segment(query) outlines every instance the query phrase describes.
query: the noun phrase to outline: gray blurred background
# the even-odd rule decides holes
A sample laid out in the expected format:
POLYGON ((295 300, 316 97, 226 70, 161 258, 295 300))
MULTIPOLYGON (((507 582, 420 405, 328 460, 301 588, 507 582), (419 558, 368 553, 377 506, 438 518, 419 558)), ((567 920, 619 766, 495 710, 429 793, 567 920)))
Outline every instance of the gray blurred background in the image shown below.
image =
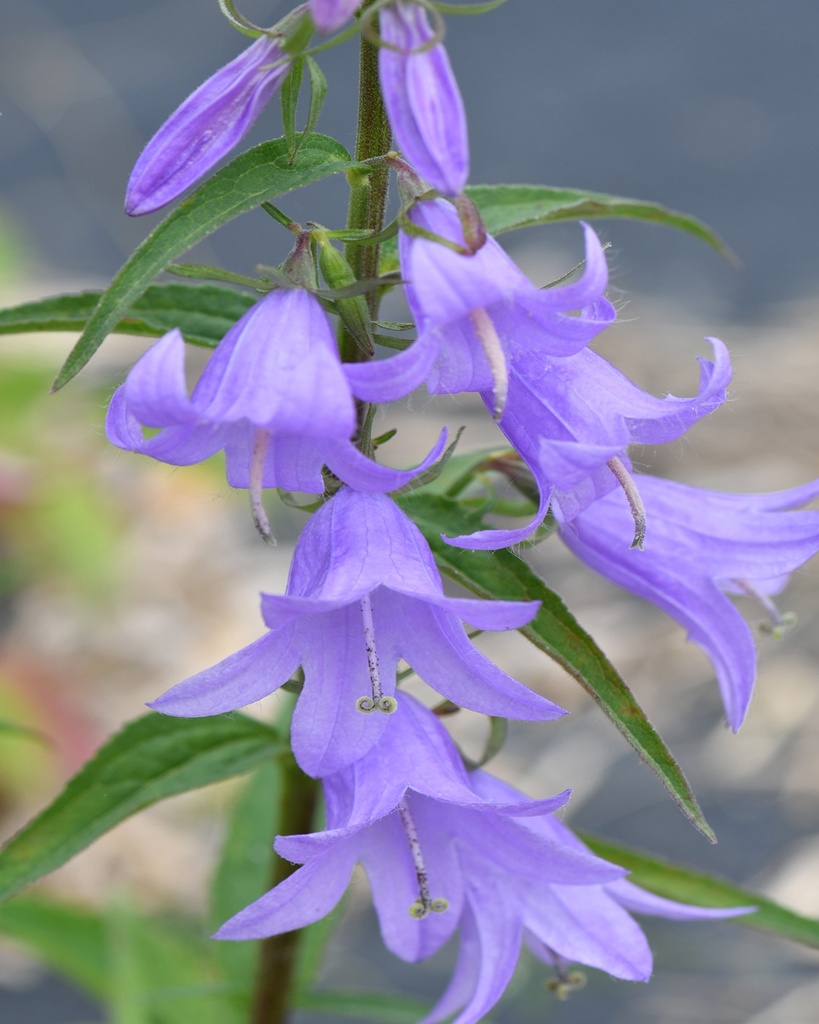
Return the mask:
MULTIPOLYGON (((690 393, 694 382, 687 350, 708 333, 722 333, 735 355, 737 401, 679 445, 640 454, 643 464, 705 486, 751 490, 790 486, 819 473, 816 346, 819 143, 817 139, 819 10, 816 0, 553 0, 510 0, 502 10, 478 18, 450 18, 447 45, 468 106, 475 183, 526 182, 581 187, 661 202, 704 219, 743 260, 739 271, 697 241, 666 229, 615 221, 597 223, 610 248, 612 293, 625 314, 604 353, 654 392, 690 393), (675 360, 689 373, 677 388, 672 382, 675 360)), ((753 885, 819 915, 819 774, 817 770, 819 619, 816 571, 798 574, 785 605, 798 611, 801 625, 780 645, 764 644, 759 695, 740 737, 726 734, 708 664, 664 617, 603 585, 549 542, 532 557, 617 664, 685 766, 721 843, 714 850, 694 833, 596 710, 556 670, 546 671, 519 645, 503 664, 575 712, 549 736, 522 728, 498 769, 538 796, 574 785, 571 823, 753 885)), ((130 220, 121 212, 125 180, 143 144, 185 95, 244 45, 210 0, 0 0, 0 230, 13 237, 4 266, 6 299, 104 284, 159 217, 130 220)), ((494 1019, 497 1024, 550 1020, 570 1024, 815 1024, 819 992, 814 955, 730 925, 649 924, 659 968, 650 987, 616 984, 599 975, 567 1005, 555 1003, 543 989, 544 971, 529 965, 494 1019)), ((146 516, 150 498, 181 509, 171 526, 131 524, 145 579, 165 578, 172 549, 175 610, 214 585, 233 610, 253 609, 258 588, 274 589, 268 566, 258 567, 241 500, 229 506, 241 532, 228 542, 226 504, 211 504, 208 522, 189 494, 167 494, 187 485, 161 467, 142 467, 141 485, 122 482, 135 466, 108 456, 101 477, 127 491, 131 506, 146 516), (195 507, 197 526, 186 547, 179 538, 195 507), (216 568, 201 565, 202 544, 219 553, 216 568)), ((18 629, 42 642, 42 621, 63 622, 47 643, 50 658, 82 667, 106 661, 129 627, 130 684, 114 702, 99 683, 100 718, 133 717, 133 692, 147 699, 201 664, 202 646, 216 658, 259 633, 254 620, 228 641, 225 608, 210 608, 225 648, 212 652, 203 611, 180 631, 191 643, 170 667, 139 663, 153 640, 124 615, 98 643, 105 655, 66 638, 74 607, 33 604, 18 614, 18 629)), ((380 978, 429 995, 445 983, 446 959, 424 976, 391 961, 374 940, 372 918, 363 899, 350 908, 349 927, 362 945, 339 939, 327 983, 341 984, 376 968, 380 978)), ((0 978, 0 1018, 18 1024, 68 1024, 104 1018, 55 982, 13 985, 18 961, 7 957, 0 978)), ((208 240, 190 257, 245 272, 283 256, 287 240, 262 213, 248 215, 208 240)), ((349 43, 320 57, 332 91, 319 126, 352 146, 355 48, 349 43)), ((544 282, 578 253, 577 227, 565 225, 518 234, 509 243, 535 279, 544 282)), ((343 182, 332 182, 281 201, 290 216, 337 225, 343 182)), ((493 443, 484 421, 466 401, 458 410, 472 443, 493 443)), ((240 8, 256 21, 271 23, 290 5, 247 0, 240 8)), ((280 132, 275 103, 253 131, 248 144, 280 132)), ((146 584, 140 622, 160 629, 146 584)), ((167 860, 142 887, 169 886, 167 860)), ((153 847, 169 820, 158 817, 143 842, 153 847)), ((133 870, 120 845, 113 859, 120 878, 133 870)), ((47 350, 54 370, 67 343, 64 337, 47 350)), ((136 353, 122 347, 110 380, 136 353)), ((207 850, 201 826, 189 857, 207 850)), ((132 832, 128 849, 143 850, 132 832)))
MULTIPOLYGON (((665 230, 621 223, 602 228, 614 243, 614 281, 625 290, 660 296, 726 319, 758 317, 768 305, 815 293, 819 218, 815 196, 819 143, 817 138, 819 9, 813 0, 689 0, 685 3, 651 0, 509 0, 504 9, 479 17, 451 18, 447 43, 468 107, 475 183, 517 181, 575 186, 654 200, 700 216, 718 232, 744 262, 739 273, 694 241, 665 230)), ((2 215, 16 226, 26 254, 51 268, 106 279, 143 237, 151 222, 129 221, 120 213, 124 184, 140 148, 185 95, 242 47, 244 39, 226 25, 214 0, 3 0, 0 48, 2 215)), ((320 126, 352 144, 353 118, 349 85, 355 73, 355 48, 347 44, 320 57, 332 89, 320 126)), ((242 270, 269 256, 271 232, 263 214, 223 231, 209 243, 216 259, 242 270)), ((247 14, 267 25, 288 10, 287 3, 245 0, 247 14)), ((337 217, 333 205, 293 198, 287 202, 294 215, 337 217)), ((279 132, 276 104, 255 129, 251 142, 279 132)))

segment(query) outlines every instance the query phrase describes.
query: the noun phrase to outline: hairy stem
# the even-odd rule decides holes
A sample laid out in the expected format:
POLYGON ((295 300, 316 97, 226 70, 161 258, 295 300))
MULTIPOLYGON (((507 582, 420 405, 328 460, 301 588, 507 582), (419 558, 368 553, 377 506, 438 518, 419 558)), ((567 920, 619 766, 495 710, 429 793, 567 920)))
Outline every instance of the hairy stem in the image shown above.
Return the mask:
MULTIPOLYGON (((249 1024, 286 1024, 294 985, 298 946, 302 931, 291 931, 261 941, 258 967, 249 1024)), ((282 834, 297 834, 308 833, 312 830, 318 792, 318 782, 303 773, 290 755, 283 769, 284 774, 278 820, 282 834)), ((297 870, 298 866, 276 856, 270 882, 275 887, 297 870)))
MULTIPOLYGON (((360 44, 358 121, 355 154, 356 160, 363 161, 386 154, 390 150, 392 137, 390 125, 383 102, 378 71, 378 48, 362 36, 360 44)), ((356 179, 352 184, 348 213, 347 227, 353 229, 367 229, 377 232, 383 227, 386 207, 389 179, 389 171, 386 165, 371 164, 369 173, 356 179)), ((347 243, 345 254, 357 280, 371 279, 377 276, 379 261, 379 247, 347 243)), ((342 358, 351 361, 357 359, 355 342, 346 336, 342 341, 342 358)), ((366 295, 372 318, 377 315, 379 300, 378 292, 372 291, 366 295)))

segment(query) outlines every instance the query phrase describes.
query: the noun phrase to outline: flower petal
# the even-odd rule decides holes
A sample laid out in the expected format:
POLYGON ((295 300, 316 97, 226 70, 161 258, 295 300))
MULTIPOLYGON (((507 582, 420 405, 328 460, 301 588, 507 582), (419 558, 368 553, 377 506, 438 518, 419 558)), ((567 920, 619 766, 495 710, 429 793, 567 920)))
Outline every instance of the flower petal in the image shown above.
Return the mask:
POLYGON ((458 705, 486 714, 526 720, 551 720, 565 713, 561 708, 532 691, 502 671, 472 645, 458 619, 444 611, 404 595, 396 595, 386 590, 378 594, 378 603, 374 607, 376 614, 376 631, 380 639, 380 650, 387 648, 396 655, 405 659, 425 682, 458 705))
POLYGON ((379 55, 379 72, 384 101, 398 145, 406 159, 434 188, 447 195, 455 196, 463 191, 469 173, 469 155, 466 119, 463 103, 446 51, 439 42, 426 51, 419 49, 434 37, 427 13, 421 5, 400 0, 379 10, 379 26, 382 39, 389 45, 381 48, 379 55))
POLYGON ((347 887, 355 862, 355 846, 351 843, 341 841, 323 856, 299 869, 258 900, 246 907, 223 924, 213 937, 218 939, 241 940, 263 938, 303 928, 329 914, 338 903, 347 887))
POLYGON ((291 677, 299 664, 299 658, 291 643, 289 632, 268 634, 208 669, 178 683, 148 706, 164 714, 183 717, 214 715, 240 708, 266 697, 291 677))
POLYGON ((231 62, 223 67, 196 89, 170 117, 148 143, 133 168, 126 192, 125 210, 129 215, 136 216, 154 211, 170 203, 204 175, 224 156, 239 143, 289 71, 289 61, 271 67, 284 56, 278 39, 263 35, 231 62))

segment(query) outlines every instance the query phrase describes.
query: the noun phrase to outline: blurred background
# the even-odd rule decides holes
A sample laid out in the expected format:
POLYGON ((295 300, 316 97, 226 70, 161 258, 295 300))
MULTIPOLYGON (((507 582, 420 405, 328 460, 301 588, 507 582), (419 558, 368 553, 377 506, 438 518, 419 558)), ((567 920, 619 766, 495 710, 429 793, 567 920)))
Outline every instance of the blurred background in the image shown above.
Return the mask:
MULTIPOLYGON (((701 217, 738 253, 740 270, 688 236, 632 222, 598 222, 600 235, 610 243, 611 293, 621 321, 600 340, 599 350, 653 393, 690 394, 704 335, 720 335, 731 348, 736 373, 730 403, 677 444, 635 454, 639 465, 701 486, 749 491, 782 488, 819 476, 819 357, 816 344, 819 139, 816 132, 818 8, 812 0, 690 0, 684 5, 645 0, 513 0, 484 17, 448 19, 447 45, 469 110, 474 183, 515 181, 579 187, 654 200, 701 217)), ((258 590, 281 591, 301 519, 292 511, 277 512, 275 552, 256 543, 242 495, 230 494, 218 464, 175 471, 108 448, 102 430, 105 402, 144 345, 135 339, 111 338, 83 375, 55 397, 47 389, 73 338, 29 335, 0 343, 0 721, 26 724, 48 740, 0 730, 0 839, 9 835, 45 803, 118 724, 139 715, 144 701, 259 635, 258 590)), ((709 663, 665 617, 581 570, 555 540, 527 554, 616 664, 681 761, 721 842, 715 849, 695 834, 579 688, 515 637, 485 645, 506 669, 575 712, 547 730, 518 726, 496 769, 536 796, 574 788, 568 822, 731 878, 819 917, 819 686, 819 574, 813 565, 796 574, 781 604, 799 619, 784 640, 761 639, 759 688, 747 724, 737 738, 726 732, 709 663)), ((123 184, 141 147, 183 97, 244 45, 211 0, 25 0, 4 0, 0 29, 0 299, 5 306, 46 294, 103 286, 159 217, 130 220, 122 213, 123 184)), ((549 1020, 574 1024, 813 1024, 819 988, 816 954, 733 926, 647 923, 658 965, 651 986, 634 986, 597 976, 566 1005, 546 993, 542 966, 526 963, 494 1021, 510 1024, 549 1020)), ((161 804, 115 830, 47 882, 50 891, 101 906, 127 899, 140 908, 199 916, 233 786, 161 804)), ((380 983, 430 997, 443 986, 453 949, 423 968, 408 968, 383 954, 360 882, 324 979, 327 985, 380 983)), ((86 1024, 107 1019, 102 1011, 35 963, 21 947, 0 945, 0 1019, 19 1024, 86 1024)), ((412 462, 442 423, 467 426, 464 445, 496 444, 498 435, 471 401, 432 402, 419 394, 389 417, 400 429, 394 459, 412 462)), ((246 273, 283 257, 289 240, 260 212, 229 225, 187 257, 246 273)), ((563 274, 581 255, 577 226, 562 225, 506 236, 510 250, 538 284, 563 274)), ((356 47, 348 43, 321 56, 331 92, 319 127, 352 145, 356 47)), ((281 204, 292 217, 338 226, 343 181, 298 192, 281 204)), ((253 20, 271 24, 289 5, 247 0, 240 8, 253 20)), ((247 143, 280 133, 273 103, 247 143)), ((475 722, 457 724, 465 744, 475 742, 475 722)))

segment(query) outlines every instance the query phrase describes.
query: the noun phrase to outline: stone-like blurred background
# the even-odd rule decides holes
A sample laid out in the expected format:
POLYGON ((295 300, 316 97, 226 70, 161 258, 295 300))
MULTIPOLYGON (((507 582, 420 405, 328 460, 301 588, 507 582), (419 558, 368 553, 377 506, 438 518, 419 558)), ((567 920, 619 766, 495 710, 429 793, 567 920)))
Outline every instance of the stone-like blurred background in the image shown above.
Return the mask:
MULTIPOLYGON (((692 238, 644 225, 612 221, 597 224, 610 249, 611 293, 622 317, 597 348, 650 391, 691 394, 705 335, 719 334, 732 350, 736 377, 727 405, 674 446, 637 453, 638 465, 702 486, 750 491, 788 487, 819 475, 819 355, 816 344, 819 133, 816 129, 819 10, 811 0, 695 0, 673 5, 652 0, 513 0, 483 18, 449 18, 448 47, 466 99, 474 154, 473 182, 523 181, 580 187, 660 201, 709 222, 743 261, 738 271, 692 238)), ((101 432, 105 401, 144 345, 135 339, 111 339, 83 376, 54 398, 46 392, 72 338, 31 336, 0 340, 0 720, 25 721, 51 738, 47 746, 0 733, 0 839, 9 835, 46 801, 120 722, 139 716, 144 701, 259 635, 258 590, 282 590, 300 518, 291 510, 278 515, 279 548, 271 552, 254 537, 243 496, 229 493, 218 465, 176 470, 109 449, 101 432)), ((574 787, 568 822, 733 879, 819 917, 819 568, 797 572, 781 604, 798 615, 797 627, 780 642, 761 638, 759 688, 747 724, 737 738, 724 728, 710 664, 663 615, 596 579, 552 540, 527 554, 607 651, 681 761, 721 842, 713 849, 691 829, 582 691, 516 637, 486 643, 505 668, 574 711, 567 720, 545 727, 517 727, 496 768, 536 796, 574 787)), ((182 98, 244 45, 210 0, 24 0, 4 0, 0 25, 0 296, 3 306, 51 292, 103 286, 158 217, 131 222, 120 212, 125 179, 142 145, 182 98)), ((569 1024, 815 1024, 817 955, 730 924, 686 925, 645 922, 658 959, 653 983, 639 987, 597 976, 566 1005, 551 999, 540 964, 525 965, 494 1021, 511 1024, 548 1020, 569 1024)), ((159 805, 115 830, 45 884, 67 896, 96 903, 127 898, 145 908, 199 913, 232 786, 159 805)), ((403 966, 382 951, 361 881, 324 978, 328 986, 381 984, 431 998, 443 986, 453 950, 423 968, 403 966)), ((0 946, 0 1019, 15 1024, 80 1024, 106 1018, 9 944, 0 946)), ((442 422, 468 425, 463 445, 494 444, 499 435, 471 399, 434 402, 418 394, 408 404, 423 420, 394 411, 396 461, 415 459, 442 422)), ((262 213, 246 216, 205 242, 189 258, 244 272, 283 257, 288 240, 262 213)), ((511 250, 536 282, 544 283, 571 267, 581 255, 577 227, 563 225, 506 236, 511 250)), ((355 51, 350 43, 321 57, 332 91, 319 127, 352 143, 355 51)), ((282 205, 292 217, 338 225, 343 182, 289 196, 282 205)), ((285 13, 287 4, 248 0, 240 9, 265 24, 285 13)), ((279 133, 275 103, 248 142, 279 133)), ((459 725, 469 745, 477 725, 459 725)), ((296 1015, 299 1024, 329 1019, 296 1015)))

